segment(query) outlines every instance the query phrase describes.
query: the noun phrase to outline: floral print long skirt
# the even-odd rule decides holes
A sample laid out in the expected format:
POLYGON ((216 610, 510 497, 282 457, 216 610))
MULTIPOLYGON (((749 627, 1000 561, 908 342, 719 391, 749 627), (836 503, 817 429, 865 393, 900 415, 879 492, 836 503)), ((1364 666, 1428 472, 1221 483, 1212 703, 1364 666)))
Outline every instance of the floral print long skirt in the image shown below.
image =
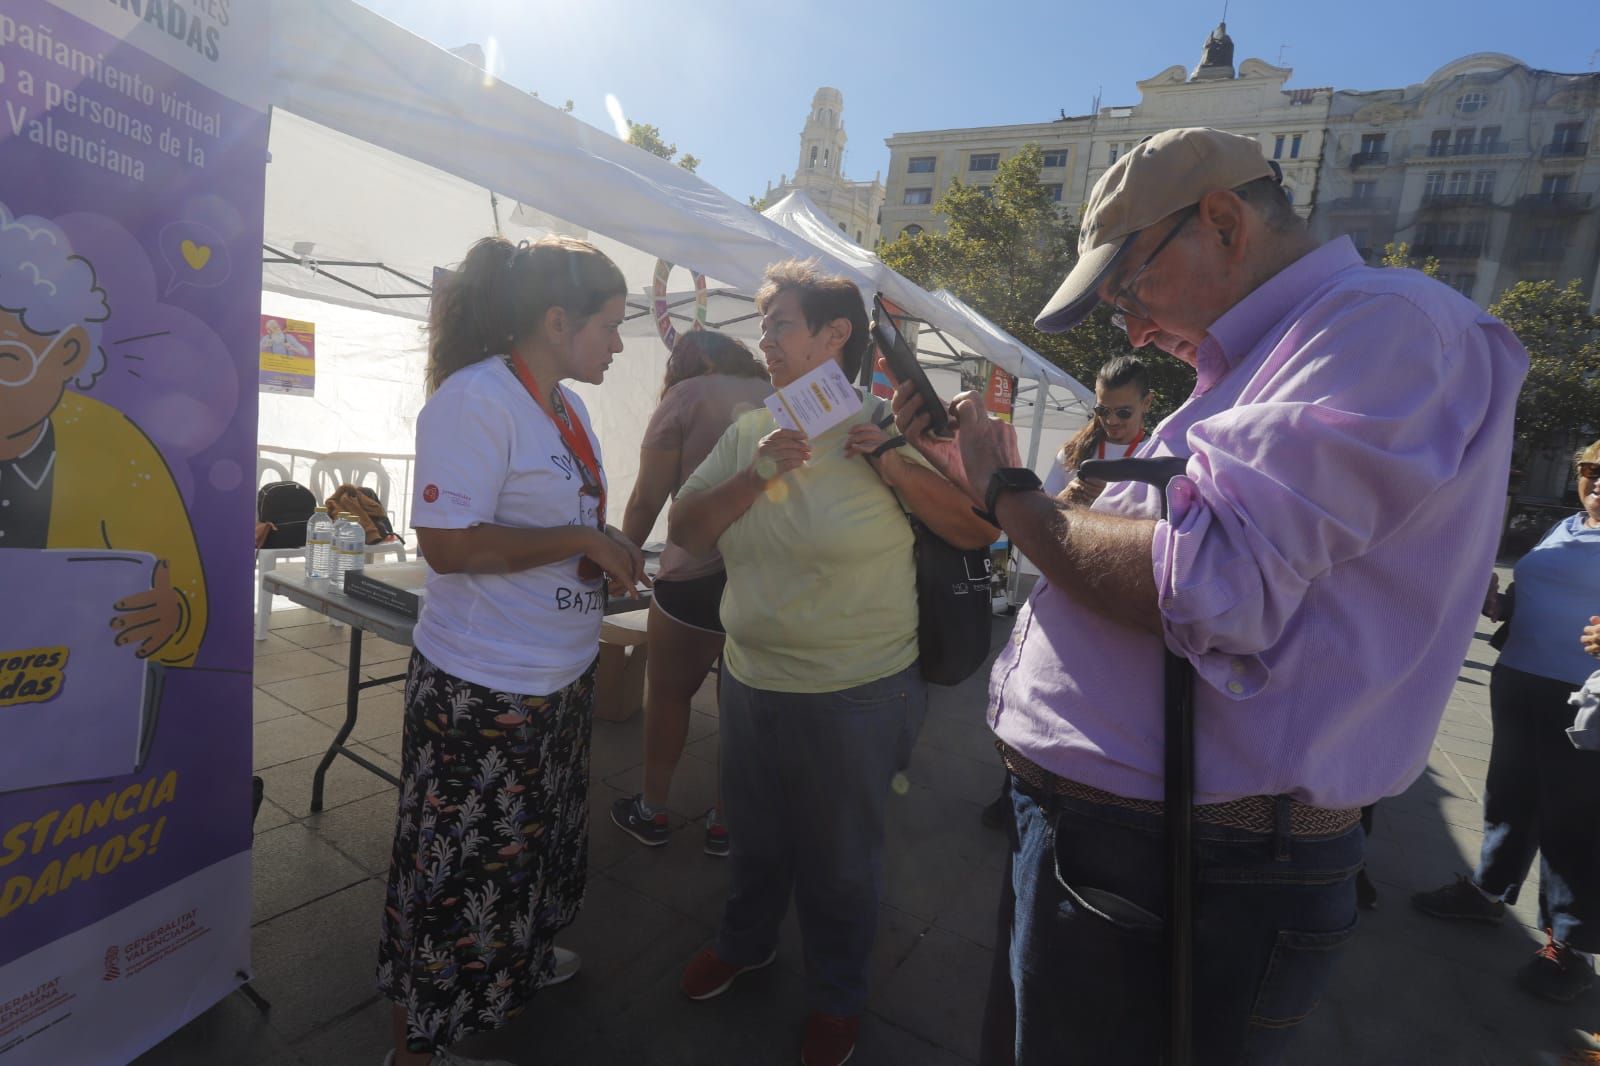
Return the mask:
POLYGON ((553 973, 552 938, 575 918, 585 892, 588 844, 588 787, 595 664, 569 686, 549 695, 523 695, 493 690, 450 675, 413 650, 406 685, 400 797, 379 952, 378 985, 381 992, 407 1010, 409 1051, 424 1052, 451 1045, 471 1034, 500 1028, 521 1011, 530 997, 553 973))

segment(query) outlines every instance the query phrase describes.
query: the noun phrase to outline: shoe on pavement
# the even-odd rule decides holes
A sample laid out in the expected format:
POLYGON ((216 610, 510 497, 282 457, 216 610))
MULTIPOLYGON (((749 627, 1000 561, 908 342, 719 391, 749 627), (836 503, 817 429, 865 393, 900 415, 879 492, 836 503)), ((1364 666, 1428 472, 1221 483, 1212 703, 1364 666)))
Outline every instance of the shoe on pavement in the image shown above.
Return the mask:
POLYGON ((860 1016, 837 1016, 814 1011, 807 1017, 801 1060, 802 1066, 841 1066, 852 1057, 860 1026, 860 1016))
POLYGON ((578 953, 554 945, 552 949, 555 959, 554 974, 545 981, 543 987, 548 987, 566 982, 577 975, 581 967, 581 958, 578 953))
POLYGON ((1410 899, 1416 908, 1432 916, 1452 920, 1470 920, 1494 923, 1501 921, 1507 909, 1504 902, 1490 899, 1466 876, 1457 875, 1455 882, 1432 891, 1415 893, 1410 899))
POLYGON ((611 818, 616 825, 646 846, 657 847, 667 844, 670 838, 668 816, 665 810, 656 810, 649 818, 643 813, 641 793, 628 797, 619 798, 612 803, 611 818))
POLYGON ((730 850, 730 842, 727 825, 718 819, 716 809, 712 808, 707 814, 705 820, 704 853, 716 857, 728 857, 730 850))
POLYGON ((1552 931, 1546 929, 1547 943, 1516 974, 1517 983, 1526 990, 1547 999, 1562 1003, 1572 1002, 1593 984, 1595 979, 1593 963, 1564 944, 1554 940, 1552 931))
POLYGON ((680 983, 681 990, 690 1000, 701 1001, 711 999, 725 992, 740 975, 769 966, 774 962, 777 953, 775 948, 764 960, 748 966, 739 966, 726 962, 717 955, 713 946, 708 945, 689 962, 685 968, 680 983))
POLYGON ((1377 910, 1378 896, 1376 888, 1369 876, 1364 865, 1356 874, 1356 893, 1358 905, 1361 909, 1370 910, 1377 910))

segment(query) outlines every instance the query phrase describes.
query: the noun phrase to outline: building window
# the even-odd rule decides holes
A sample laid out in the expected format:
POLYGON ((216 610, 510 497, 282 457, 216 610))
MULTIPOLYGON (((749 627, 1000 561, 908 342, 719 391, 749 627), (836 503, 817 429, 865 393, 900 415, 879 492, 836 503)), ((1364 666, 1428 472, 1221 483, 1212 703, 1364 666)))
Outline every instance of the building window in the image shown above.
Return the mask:
POLYGON ((856 231, 856 242, 859 244, 863 242, 863 235, 862 231, 856 231))
POLYGON ((840 232, 847 232, 846 223, 842 222, 839 222, 838 225, 840 232))
POLYGON ((980 184, 975 187, 981 196, 988 200, 992 200, 994 196, 994 189, 992 185, 988 184, 980 184))
POLYGON ((1063 193, 1063 186, 1060 182, 1043 185, 1049 199, 1053 202, 1060 203, 1063 193))
POLYGON ((831 149, 824 149, 823 156, 823 169, 830 169, 830 155, 831 149))
POLYGON ((1449 281, 1450 286, 1463 295, 1470 298, 1476 283, 1476 275, 1472 273, 1459 273, 1452 276, 1449 281))
POLYGON ((1567 122, 1555 124, 1552 132, 1551 147, 1561 154, 1575 154, 1575 147, 1580 141, 1583 126, 1583 122, 1567 122))
POLYGON ((1295 202, 1295 196, 1293 188, 1285 182, 1281 187, 1286 200, 1292 206, 1295 202))
POLYGON ((1376 197, 1376 181, 1355 181, 1353 185, 1353 199, 1358 201, 1371 200, 1376 197))
POLYGON ((924 231, 922 226, 916 224, 912 224, 905 227, 902 231, 902 236, 908 238, 914 238, 921 235, 924 231))
POLYGON ((1348 230, 1348 236, 1354 245, 1358 253, 1364 258, 1368 257, 1371 252, 1371 245, 1370 230, 1363 228, 1348 230))
POLYGON ((1496 172, 1491 170, 1480 170, 1475 173, 1473 179, 1472 192, 1482 198, 1488 200, 1493 196, 1496 172))
POLYGON ((932 203, 932 187, 917 187, 904 190, 903 203, 907 205, 928 205, 932 203))
POLYGON ((1444 156, 1450 154, 1450 147, 1451 131, 1447 129, 1432 131, 1429 146, 1428 155, 1435 157, 1444 156))
POLYGON ((1059 168, 1068 166, 1068 150, 1055 150, 1043 152, 1042 166, 1046 168, 1059 168))
POLYGON ((1461 113, 1474 113, 1483 109, 1487 103, 1486 93, 1476 91, 1461 94, 1456 101, 1456 110, 1461 113))
POLYGON ((1464 195, 1469 191, 1471 176, 1471 171, 1462 170, 1450 172, 1447 191, 1451 195, 1464 195))
POLYGON ((1454 154, 1461 155, 1467 155, 1471 154, 1476 131, 1472 126, 1465 128, 1458 128, 1455 132, 1455 139, 1454 154))
POLYGON ((1553 199, 1570 191, 1572 176, 1568 174, 1550 174, 1542 177, 1540 192, 1545 198, 1553 199))
POLYGON ((969 156, 969 171, 997 171, 999 161, 999 153, 982 153, 969 156))
POLYGON ((1360 153, 1368 155, 1382 153, 1385 149, 1386 133, 1368 133, 1362 135, 1361 140, 1360 153))
POLYGON ((1112 143, 1108 145, 1108 165, 1115 163, 1120 153, 1122 146, 1117 143, 1112 143))
POLYGON ((809 158, 808 169, 816 169, 818 154, 818 150, 817 146, 812 146, 809 158))
POLYGON ((1303 134, 1296 133, 1292 135, 1291 141, 1290 156, 1291 160, 1300 158, 1303 136, 1303 134))
POLYGON ((1276 135, 1274 140, 1273 159, 1282 159, 1286 139, 1285 135, 1276 135))
POLYGON ((1563 230, 1557 226, 1549 226, 1536 229, 1531 236, 1529 247, 1533 258, 1542 260, 1559 259, 1564 251, 1563 230))
POLYGON ((936 157, 932 156, 910 157, 906 171, 910 173, 935 173, 936 157))
POLYGON ((1479 131, 1478 146, 1478 153, 1484 155, 1497 154, 1503 150, 1503 146, 1499 143, 1501 130, 1500 126, 1486 126, 1479 131))

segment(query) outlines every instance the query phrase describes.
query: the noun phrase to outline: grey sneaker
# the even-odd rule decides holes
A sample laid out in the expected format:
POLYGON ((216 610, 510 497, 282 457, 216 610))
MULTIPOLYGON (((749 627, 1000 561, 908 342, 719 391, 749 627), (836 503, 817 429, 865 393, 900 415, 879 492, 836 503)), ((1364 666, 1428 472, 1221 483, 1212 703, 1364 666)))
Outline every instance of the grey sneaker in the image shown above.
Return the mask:
POLYGON ((569 980, 577 974, 581 967, 581 957, 573 951, 556 946, 552 948, 555 958, 555 966, 554 975, 545 982, 543 987, 547 987, 560 984, 569 980))
POLYGON ((1496 923, 1502 920, 1507 909, 1504 902, 1488 899, 1467 876, 1457 875, 1455 882, 1432 891, 1415 893, 1410 899, 1417 909, 1435 917, 1453 920, 1467 920, 1496 923))
POLYGON ((714 807, 705 814, 705 826, 704 853, 716 857, 728 857, 730 850, 729 834, 725 824, 717 818, 718 811, 714 807))

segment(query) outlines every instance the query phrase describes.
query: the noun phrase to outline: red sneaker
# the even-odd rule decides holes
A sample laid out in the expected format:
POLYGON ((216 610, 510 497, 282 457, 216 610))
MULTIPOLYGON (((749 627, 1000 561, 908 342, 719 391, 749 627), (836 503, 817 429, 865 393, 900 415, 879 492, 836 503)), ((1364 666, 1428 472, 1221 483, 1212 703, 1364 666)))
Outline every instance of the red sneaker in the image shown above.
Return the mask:
POLYGON ((837 1016, 814 1011, 807 1018, 801 1061, 803 1066, 841 1066, 852 1057, 860 1026, 860 1016, 837 1016))
POLYGON ((714 947, 708 945, 690 961, 684 970, 679 986, 687 997, 696 1001, 711 999, 725 992, 741 974, 763 968, 771 964, 776 958, 776 948, 761 962, 746 966, 739 966, 726 962, 716 954, 714 947))

